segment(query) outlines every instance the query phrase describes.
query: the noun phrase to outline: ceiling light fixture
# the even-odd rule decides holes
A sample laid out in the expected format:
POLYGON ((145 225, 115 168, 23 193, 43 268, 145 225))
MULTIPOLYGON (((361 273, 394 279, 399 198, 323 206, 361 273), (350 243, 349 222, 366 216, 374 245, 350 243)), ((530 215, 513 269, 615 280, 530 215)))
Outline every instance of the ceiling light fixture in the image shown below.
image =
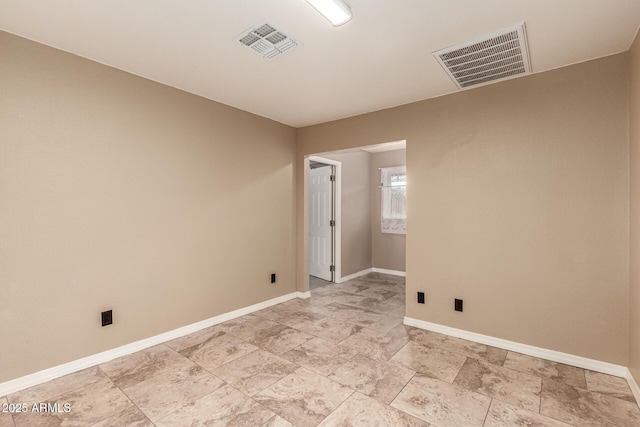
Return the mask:
POLYGON ((305 0, 310 4, 328 20, 335 26, 339 26, 349 21, 352 17, 351 11, 348 5, 341 0, 305 0))

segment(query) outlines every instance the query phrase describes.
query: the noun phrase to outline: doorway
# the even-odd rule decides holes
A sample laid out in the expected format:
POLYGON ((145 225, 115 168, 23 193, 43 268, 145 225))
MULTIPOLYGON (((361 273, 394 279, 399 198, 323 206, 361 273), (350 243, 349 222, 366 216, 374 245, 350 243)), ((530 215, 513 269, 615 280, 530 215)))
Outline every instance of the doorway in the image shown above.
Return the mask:
POLYGON ((308 187, 309 201, 308 207, 309 217, 309 274, 312 278, 316 278, 328 282, 336 282, 340 275, 340 188, 341 162, 311 155, 309 159, 309 183, 308 187))
MULTIPOLYGON (((317 167, 336 165, 336 182, 334 200, 336 225, 334 229, 333 258, 335 269, 332 279, 333 283, 339 284, 373 272, 399 276, 405 276, 405 254, 406 240, 404 234, 384 234, 381 228, 381 194, 380 180, 381 168, 400 166, 406 164, 406 140, 334 151, 321 154, 304 156, 304 232, 301 241, 304 245, 302 256, 304 269, 300 279, 306 289, 311 290, 332 283, 315 277, 320 274, 310 273, 310 259, 313 251, 309 230, 311 218, 310 212, 311 206, 310 187, 312 166, 317 167), (346 251, 346 257, 340 255, 341 251, 346 251)), ((313 246, 318 247, 315 241, 313 246)))

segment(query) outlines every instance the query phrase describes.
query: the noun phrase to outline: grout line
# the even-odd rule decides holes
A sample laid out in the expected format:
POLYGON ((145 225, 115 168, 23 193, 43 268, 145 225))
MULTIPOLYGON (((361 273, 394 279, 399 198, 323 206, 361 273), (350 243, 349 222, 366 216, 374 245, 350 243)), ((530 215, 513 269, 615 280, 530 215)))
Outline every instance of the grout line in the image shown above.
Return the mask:
POLYGON ((543 379, 541 375, 540 378, 540 390, 539 401, 538 412, 541 416, 542 400, 542 385, 543 379))
POLYGON ((471 357, 464 355, 465 359, 465 360, 461 367, 458 371, 455 377, 451 383, 453 385, 460 374, 460 373, 471 357))
POLYGON ((489 418, 489 412, 491 409, 491 405, 493 405, 493 402, 494 398, 492 397, 490 397, 491 401, 489 402, 489 406, 487 406, 487 412, 488 413, 484 414, 484 420, 482 423, 483 427, 487 422, 487 418, 489 418))
POLYGON ((336 411, 348 400, 356 393, 357 393, 357 390, 353 389, 350 387, 345 386, 339 383, 337 383, 343 386, 352 390, 352 393, 339 404, 338 406, 322 419, 321 423, 323 422, 336 411))
POLYGON ((143 414, 145 418, 155 426, 155 422, 152 422, 150 418, 148 416, 133 400, 125 391, 124 389, 114 384, 114 386, 119 389, 122 394, 138 409, 139 412, 143 414))
MULTIPOLYGON (((407 386, 414 378, 418 373, 418 372, 412 369, 411 370, 415 372, 414 373, 400 390, 393 398, 388 405, 391 407, 391 405, 407 386)), ((399 410, 409 415, 411 415, 404 411, 399 410)), ((396 408, 395 408, 393 409, 400 410, 396 408)), ((418 417, 413 416, 416 418, 418 417)))
POLYGON ((491 397, 490 399, 491 399, 489 404, 487 408, 487 412, 486 412, 484 420, 482 425, 485 426, 485 425, 487 421, 488 415, 494 400, 495 399, 491 397))

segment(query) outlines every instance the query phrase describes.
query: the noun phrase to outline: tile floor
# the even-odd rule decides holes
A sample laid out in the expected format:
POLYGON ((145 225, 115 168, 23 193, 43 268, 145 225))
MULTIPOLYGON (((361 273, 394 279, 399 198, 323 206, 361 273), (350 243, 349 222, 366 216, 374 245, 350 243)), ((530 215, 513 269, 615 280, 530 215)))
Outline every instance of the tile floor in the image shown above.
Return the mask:
POLYGON ((313 276, 309 276, 309 287, 311 291, 312 291, 319 288, 320 287, 331 284, 332 282, 327 281, 313 276))
POLYGON ((312 280, 312 297, 307 300, 295 299, 116 360, 1 398, 0 404, 58 403, 71 405, 71 412, 0 413, 0 427, 45 426, 289 426, 434 426, 438 427, 505 426, 640 426, 640 412, 625 380, 402 325, 405 287, 402 278, 372 274, 339 285, 312 280))

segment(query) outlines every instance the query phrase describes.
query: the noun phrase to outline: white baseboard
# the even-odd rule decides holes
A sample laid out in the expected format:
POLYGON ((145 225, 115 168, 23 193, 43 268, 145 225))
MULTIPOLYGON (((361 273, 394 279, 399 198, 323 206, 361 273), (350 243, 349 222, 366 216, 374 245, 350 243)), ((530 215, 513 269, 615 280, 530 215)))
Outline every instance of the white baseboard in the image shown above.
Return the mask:
POLYGON ((0 397, 76 372, 88 368, 110 361, 114 359, 190 334, 198 331, 269 307, 295 298, 309 298, 309 292, 295 292, 226 313, 154 336, 70 362, 50 368, 9 381, 0 384, 0 397))
POLYGON ((410 326, 444 334, 511 351, 552 361, 611 375, 624 378, 627 378, 628 371, 627 367, 574 355, 515 342, 437 324, 407 317, 404 317, 404 324, 410 326))
POLYGON ((297 297, 298 298, 303 299, 307 299, 311 297, 311 293, 310 291, 302 292, 298 291, 297 293, 296 291, 297 297))
POLYGON ((336 280, 336 283, 342 283, 368 274, 373 272, 373 268, 369 268, 346 276, 344 276, 336 280))
POLYGON ((640 389, 631 372, 628 368, 627 370, 626 377, 625 377, 634 396, 636 401, 640 408, 640 389))
POLYGON ((379 273, 391 275, 403 277, 406 277, 406 273, 405 271, 393 270, 378 268, 373 267, 375 268, 371 269, 376 273, 379 273))
POLYGON ((336 283, 341 283, 372 273, 379 273, 397 276, 406 277, 406 272, 402 271, 385 269, 379 268, 367 268, 369 269, 362 270, 358 272, 342 277, 336 280, 336 283))

